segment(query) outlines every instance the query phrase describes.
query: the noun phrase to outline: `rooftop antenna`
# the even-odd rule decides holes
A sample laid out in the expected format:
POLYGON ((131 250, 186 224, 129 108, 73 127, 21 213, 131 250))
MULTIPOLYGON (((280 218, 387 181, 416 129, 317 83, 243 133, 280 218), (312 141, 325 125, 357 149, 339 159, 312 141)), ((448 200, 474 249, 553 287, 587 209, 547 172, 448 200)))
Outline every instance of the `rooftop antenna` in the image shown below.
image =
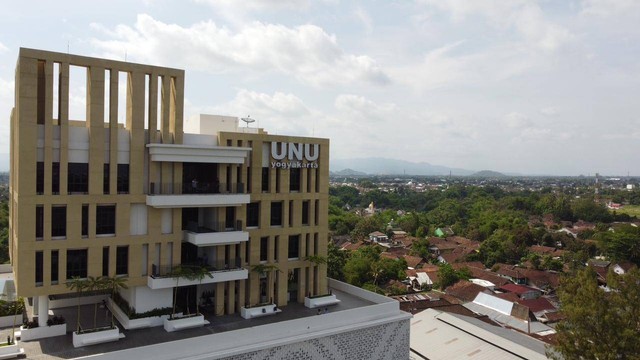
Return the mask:
POLYGON ((250 123, 252 123, 256 121, 255 119, 250 118, 250 115, 249 115, 246 117, 240 119, 246 123, 246 127, 248 128, 250 123))

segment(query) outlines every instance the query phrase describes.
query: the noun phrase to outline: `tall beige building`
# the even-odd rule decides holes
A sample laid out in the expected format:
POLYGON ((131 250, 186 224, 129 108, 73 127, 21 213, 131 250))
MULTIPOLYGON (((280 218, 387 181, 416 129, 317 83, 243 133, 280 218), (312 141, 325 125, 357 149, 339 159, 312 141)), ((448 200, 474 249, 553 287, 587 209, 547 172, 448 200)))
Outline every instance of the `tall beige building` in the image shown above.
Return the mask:
POLYGON ((261 129, 239 124, 238 118, 204 115, 188 120, 197 133, 183 132, 184 70, 174 69, 22 48, 16 68, 15 103, 11 116, 10 250, 18 296, 35 298, 39 314, 47 311, 52 296, 73 292, 65 284, 74 277, 126 276, 128 288, 121 295, 139 312, 173 306, 173 288, 179 287, 178 305, 206 298, 217 315, 239 313, 242 307, 271 302, 279 307, 327 291, 326 265, 320 260, 326 256, 327 241, 329 141, 325 139, 270 135, 261 129), (70 119, 70 73, 79 73, 86 75, 86 117, 70 119), (199 280, 178 279, 172 271, 178 266, 205 266, 211 275, 199 280))

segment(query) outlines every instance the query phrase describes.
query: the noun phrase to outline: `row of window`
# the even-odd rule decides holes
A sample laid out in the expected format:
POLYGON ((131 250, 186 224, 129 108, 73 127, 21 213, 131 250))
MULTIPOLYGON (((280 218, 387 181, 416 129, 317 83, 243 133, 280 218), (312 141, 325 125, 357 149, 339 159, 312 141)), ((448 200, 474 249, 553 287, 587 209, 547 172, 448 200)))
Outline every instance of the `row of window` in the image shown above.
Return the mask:
MULTIPOLYGON (((270 207, 270 226, 283 226, 283 219, 284 201, 272 201, 270 207)), ((246 222, 248 227, 259 227, 260 211, 260 202, 255 202, 247 205, 247 218, 246 222)), ((310 225, 310 200, 304 200, 301 204, 301 225, 310 225)), ((295 212, 294 205, 294 201, 290 200, 289 203, 289 225, 293 224, 293 216, 295 212)), ((318 225, 319 221, 319 200, 315 200, 314 225, 318 225)))
MULTIPOLYGON (((312 249, 318 250, 318 233, 314 233, 312 239, 311 234, 305 234, 306 254, 301 254, 301 234, 289 235, 287 241, 287 258, 291 260, 298 259, 303 256, 309 256, 315 253, 312 249)), ((268 261, 268 253, 270 237, 260 237, 260 261, 268 261)), ((273 251, 274 256, 273 257, 274 261, 278 261, 278 256, 280 241, 280 236, 274 236, 273 239, 274 244, 273 251)))
MULTIPOLYGON (((300 192, 302 188, 302 168, 291 168, 289 171, 289 192, 300 192)), ((270 172, 272 169, 268 167, 263 167, 261 177, 261 192, 270 192, 270 172)), ((320 185, 318 180, 319 178, 319 168, 306 170, 308 171, 306 185, 306 192, 312 192, 312 181, 311 171, 315 171, 315 179, 316 179, 314 191, 319 192, 320 185)), ((277 193, 281 192, 280 178, 281 179, 280 173, 282 169, 276 168, 275 187, 275 192, 277 193)), ((247 178, 248 184, 250 184, 250 178, 247 178)), ((247 174, 251 174, 249 170, 247 174)))
MULTIPOLYGON (((67 192, 70 194, 88 194, 89 180, 89 163, 68 163, 67 180, 67 192)), ((129 164, 117 164, 117 192, 120 194, 129 193, 129 164)), ((37 162, 36 167, 36 194, 44 194, 44 162, 37 162)), ((52 165, 52 194, 60 194, 60 163, 55 161, 52 165)), ((110 164, 104 164, 103 171, 103 194, 109 194, 110 182, 110 164)))
MULTIPOLYGON (((116 224, 116 205, 96 205, 96 235, 111 235, 115 234, 116 224)), ((57 239, 66 238, 67 234, 67 209, 66 205, 53 205, 51 208, 51 237, 57 239)), ((37 205, 36 208, 35 226, 36 224, 35 235, 36 239, 42 239, 44 232, 44 205, 37 205)), ((88 237, 88 231, 89 205, 82 205, 81 236, 88 237)))
MULTIPOLYGON (((88 249, 74 249, 72 250, 66 250, 66 281, 75 277, 84 278, 88 276, 88 249)), ((118 246, 116 249, 116 275, 128 275, 129 251, 129 246, 118 246)), ((35 256, 35 280, 36 286, 43 286, 44 264, 44 255, 43 251, 36 251, 35 256)), ((59 284, 59 250, 52 250, 51 255, 50 272, 51 284, 59 284)), ((109 276, 109 247, 104 247, 102 257, 102 276, 109 276)))

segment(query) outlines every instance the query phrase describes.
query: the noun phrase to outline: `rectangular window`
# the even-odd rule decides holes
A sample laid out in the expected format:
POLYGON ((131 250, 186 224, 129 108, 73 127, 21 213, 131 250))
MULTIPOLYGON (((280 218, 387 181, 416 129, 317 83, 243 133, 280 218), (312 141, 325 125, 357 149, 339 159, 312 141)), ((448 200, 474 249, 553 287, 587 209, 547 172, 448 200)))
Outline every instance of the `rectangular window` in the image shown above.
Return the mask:
POLYGON ((109 276, 109 247, 103 247, 102 256, 102 275, 105 276, 109 276))
POLYGON ((269 192, 269 178, 270 180, 269 168, 267 167, 264 167, 263 166, 262 171, 261 192, 269 192))
POLYGON ((312 190, 312 185, 311 187, 312 181, 312 169, 306 169, 305 171, 307 175, 306 178, 306 192, 310 193, 312 190))
POLYGON ((84 238, 88 237, 88 227, 89 209, 89 205, 83 203, 82 207, 82 211, 81 236, 84 238))
POLYGON ((300 235, 290 235, 288 241, 288 259, 295 259, 299 258, 300 239, 300 235))
POLYGON ((118 194, 129 194, 129 164, 117 164, 117 190, 118 194))
POLYGON ((235 207, 226 207, 225 214, 225 229, 228 230, 235 229, 235 207))
POLYGON ((42 205, 37 205, 36 208, 36 215, 35 222, 36 226, 35 231, 35 235, 36 239, 41 239, 43 238, 44 228, 44 209, 42 205))
POLYGON ((283 224, 283 202, 281 201, 273 201, 275 202, 271 202, 271 206, 270 223, 271 226, 282 226, 283 224))
POLYGON ((128 254, 129 246, 118 246, 116 250, 116 275, 128 275, 128 254))
POLYGON ((278 262, 278 258, 279 242, 279 236, 275 236, 274 239, 274 261, 278 262))
POLYGON ((259 225, 259 218, 260 216, 259 212, 260 208, 260 204, 261 203, 257 202, 256 203, 252 203, 248 204, 246 208, 247 214, 247 227, 258 227, 259 225))
POLYGON ((268 253, 268 237, 261 237, 260 240, 260 261, 267 261, 268 253))
POLYGON ((53 162, 52 165, 52 194, 56 195, 60 193, 60 163, 58 162, 53 162))
POLYGON ((50 270, 51 278, 51 284, 58 284, 59 280, 59 251, 57 250, 52 250, 51 255, 51 266, 50 270))
POLYGON ((319 200, 315 200, 314 211, 314 223, 316 226, 319 225, 319 217, 320 211, 319 200))
POLYGON ((109 165, 108 163, 103 165, 103 194, 109 194, 110 192, 110 163, 109 165))
POLYGON ((315 171, 315 192, 320 192, 320 177, 319 168, 316 168, 315 171))
POLYGON ((115 218, 116 209, 116 205, 98 205, 96 209, 96 235, 115 235, 116 217, 115 218))
POLYGON ((44 162, 37 162, 36 167, 36 193, 40 195, 44 193, 44 162))
POLYGON ((299 168, 291 168, 290 171, 290 181, 289 185, 290 189, 289 188, 290 192, 299 192, 300 190, 301 169, 299 168))
POLYGON ((281 191, 281 174, 282 172, 280 168, 277 168, 276 171, 275 193, 280 193, 281 191))
POLYGON ((79 250, 67 250, 66 274, 68 280, 74 278, 74 277, 85 278, 87 277, 87 261, 88 249, 81 249, 79 250))
POLYGON ((251 193, 252 189, 251 179, 251 167, 247 167, 246 185, 247 189, 247 193, 251 193))
POLYGON ((52 207, 51 220, 51 237, 60 239, 66 237, 67 214, 67 210, 66 206, 55 205, 52 207))
POLYGON ((89 169, 88 163, 68 163, 68 194, 79 193, 84 194, 88 193, 89 169))
POLYGON ((293 226, 294 208, 294 204, 293 200, 290 200, 288 206, 288 226, 293 226))
POLYGON ((38 250, 35 254, 35 280, 36 286, 42 286, 43 284, 43 252, 38 250))
POLYGON ((302 202, 302 225, 309 225, 309 211, 310 201, 308 200, 306 200, 302 202))

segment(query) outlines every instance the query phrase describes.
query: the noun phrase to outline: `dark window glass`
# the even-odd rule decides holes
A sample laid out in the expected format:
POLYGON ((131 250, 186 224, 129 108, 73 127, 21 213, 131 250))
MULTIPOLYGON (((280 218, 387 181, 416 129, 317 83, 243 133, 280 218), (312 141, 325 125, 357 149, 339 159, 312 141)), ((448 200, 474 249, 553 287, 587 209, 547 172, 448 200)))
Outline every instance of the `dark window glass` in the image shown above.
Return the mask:
POLYGON ((36 205, 36 220, 35 218, 36 225, 35 232, 35 236, 38 240, 43 238, 44 226, 44 209, 42 205, 38 205, 37 207, 36 205))
POLYGON ((60 192, 60 166, 59 162, 56 162, 52 163, 52 193, 55 194, 59 194, 60 192))
POLYGON ((280 189, 281 183, 281 174, 282 172, 280 168, 277 168, 276 171, 276 176, 275 191, 276 193, 280 193, 281 191, 281 187, 280 189))
POLYGON ((118 246, 116 250, 116 275, 128 275, 128 246, 118 246))
POLYGON ((51 267, 50 271, 51 275, 51 283, 56 285, 59 281, 59 251, 54 249, 51 253, 51 267))
POLYGON ((41 286, 43 283, 43 252, 41 251, 37 251, 35 255, 35 278, 36 286, 41 286))
POLYGON ((39 194, 43 194, 44 192, 44 163, 42 162, 37 162, 36 167, 36 177, 37 175, 36 182, 36 193, 39 194))
POLYGON ((115 217, 116 205, 99 205, 96 209, 96 234, 98 235, 115 234, 115 217))
POLYGON ((299 250, 300 236, 298 235, 291 235, 289 236, 288 249, 288 258, 290 259, 299 257, 299 250))
POLYGON ((283 224, 283 204, 282 200, 277 202, 272 202, 271 204, 270 225, 273 226, 282 226, 283 224))
POLYGON ((290 200, 288 204, 288 226, 293 226, 294 208, 294 204, 293 200, 290 200))
POLYGON ((129 164, 117 164, 117 190, 119 194, 125 194, 129 193, 129 164))
POLYGON ((260 203, 255 202, 257 203, 251 203, 247 205, 247 227, 258 227, 259 225, 259 217, 260 203))
POLYGON ((319 215, 320 211, 319 200, 315 200, 314 220, 314 224, 317 225, 319 224, 319 215))
POLYGON ((66 206, 52 206, 51 233, 51 237, 66 237, 67 213, 66 206))
POLYGON ((293 192, 299 192, 300 190, 301 169, 299 168, 291 168, 290 171, 290 191, 293 192))
POLYGON ((226 207, 225 216, 225 228, 228 229, 234 229, 235 227, 235 207, 226 207))
POLYGON ((110 164, 104 164, 103 167, 103 193, 105 194, 109 194, 110 190, 110 164))
POLYGON ((302 202, 302 224, 305 225, 309 225, 309 209, 310 201, 308 200, 302 202))
POLYGON ((251 180, 252 182, 251 171, 251 167, 248 167, 247 170, 247 181, 246 179, 247 184, 246 185, 247 189, 247 193, 251 193, 252 187, 251 180))
POLYGON ((87 249, 83 249, 79 250, 67 250, 67 279, 72 279, 73 277, 86 278, 87 276, 87 249))
POLYGON ((316 168, 315 171, 315 192, 319 192, 320 186, 320 177, 319 168, 316 168))
POLYGON ((109 276, 109 247, 103 247, 102 258, 102 275, 105 276, 109 276))
POLYGON ((264 192, 269 192, 269 169, 268 167, 264 167, 262 168, 262 172, 261 191, 264 192))
POLYGON ((260 261, 267 261, 268 247, 268 237, 262 237, 260 240, 260 261))
POLYGON ((82 206, 82 214, 81 233, 82 237, 88 237, 88 226, 89 210, 89 206, 85 204, 83 205, 82 206))
POLYGON ((88 163, 68 163, 68 191, 70 194, 75 193, 88 193, 88 174, 89 168, 88 163))

